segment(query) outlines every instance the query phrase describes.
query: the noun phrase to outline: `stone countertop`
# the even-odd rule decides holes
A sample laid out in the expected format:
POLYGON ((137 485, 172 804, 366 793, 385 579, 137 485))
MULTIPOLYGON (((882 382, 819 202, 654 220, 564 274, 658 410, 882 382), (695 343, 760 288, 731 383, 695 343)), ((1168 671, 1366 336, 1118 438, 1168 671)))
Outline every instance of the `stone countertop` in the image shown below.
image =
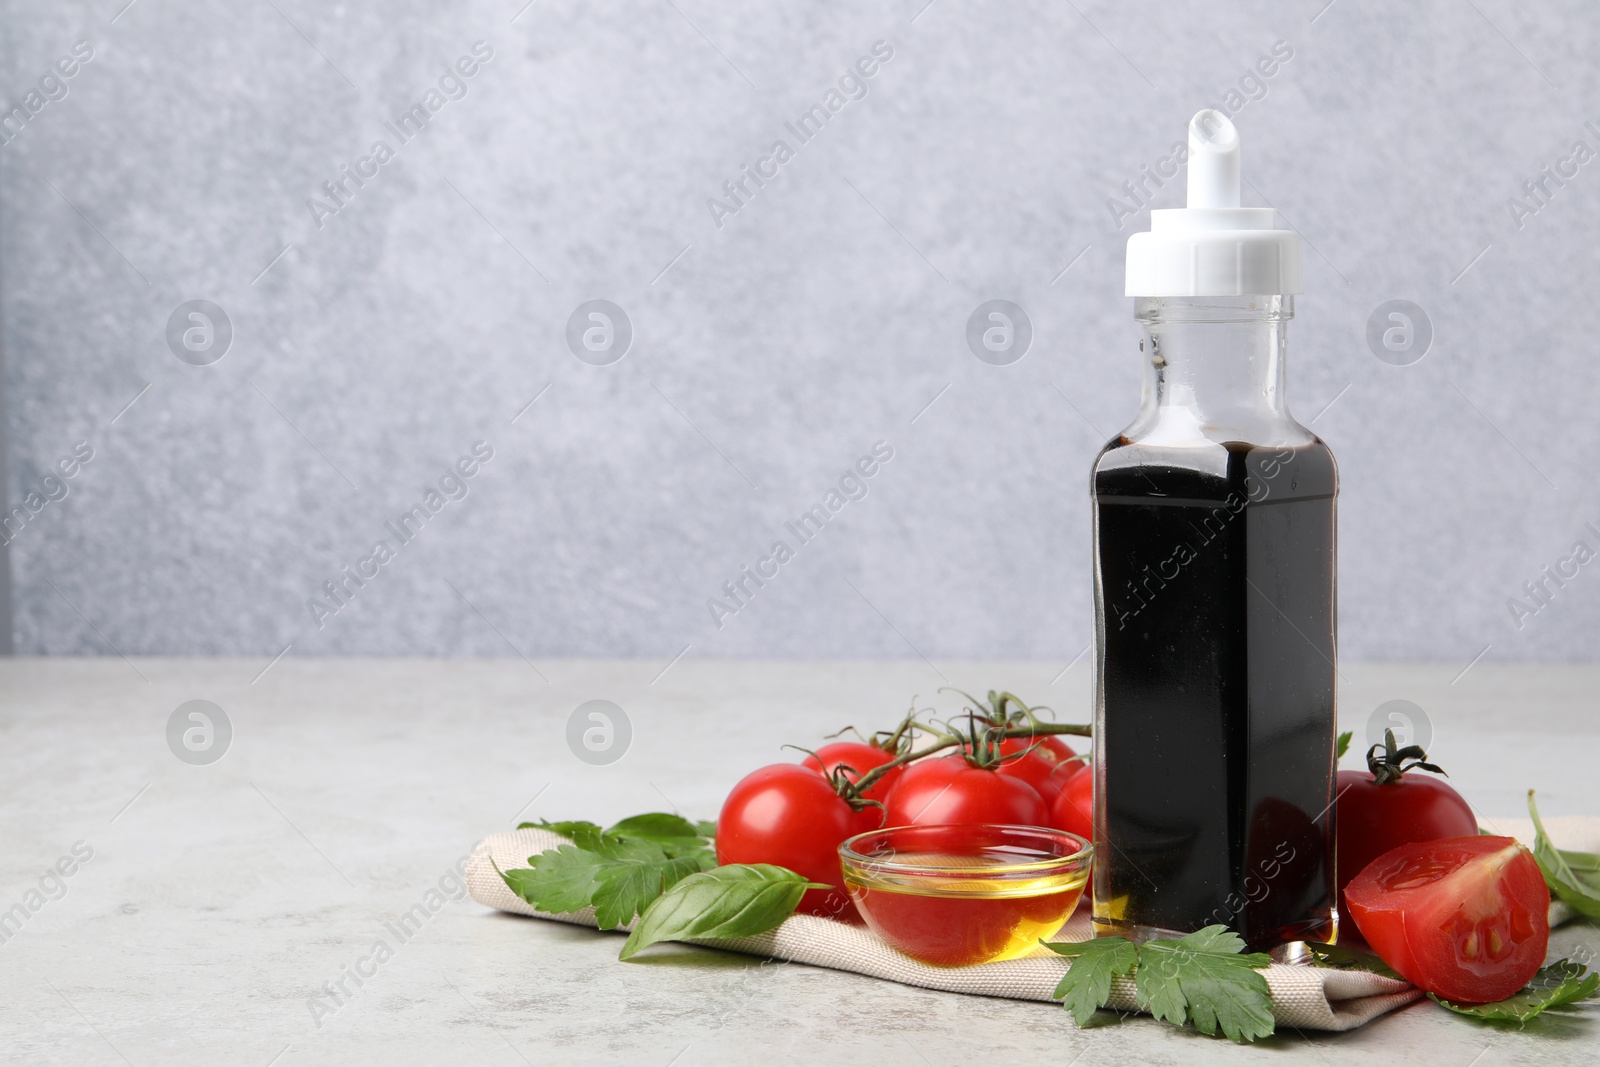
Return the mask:
MULTIPOLYGON (((876 1065, 1240 1063, 1278 1054, 1320 1063, 1589 1064, 1600 1051, 1600 1008, 1511 1030, 1481 1025, 1424 1002, 1350 1034, 1286 1033, 1248 1050, 1136 1016, 1079 1032, 1051 1005, 961 997, 816 969, 673 945, 631 965, 616 962, 617 936, 495 914, 458 895, 452 870, 480 836, 531 817, 610 819, 653 809, 713 818, 725 791, 741 774, 844 725, 889 726, 918 693, 926 706, 946 679, 922 662, 361 661, 47 659, 0 660, 0 908, 13 917, 0 931, 0 1045, 6 1062, 266 1064, 403 1063, 871 1064, 876 1065), (615 764, 590 766, 568 750, 566 722, 581 702, 614 700, 632 723, 628 750, 615 764), (169 719, 191 699, 223 708, 233 733, 222 758, 199 766, 177 758, 168 741, 169 719), (394 947, 340 1005, 314 1013, 313 996, 372 954, 380 938, 394 947), (443 898, 443 904, 402 940, 391 925, 403 911, 443 898)), ((1340 720, 1360 738, 1380 704, 1402 698, 1420 709, 1453 782, 1484 814, 1521 814, 1525 789, 1537 786, 1546 815, 1600 813, 1598 666, 1478 665, 1457 677, 1461 665, 1343 665, 1340 720)), ((1088 665, 948 664, 949 682, 973 689, 1007 687, 1076 721, 1089 715, 1088 665)), ((1555 932, 1552 954, 1595 953, 1600 933, 1581 923, 1555 932)))

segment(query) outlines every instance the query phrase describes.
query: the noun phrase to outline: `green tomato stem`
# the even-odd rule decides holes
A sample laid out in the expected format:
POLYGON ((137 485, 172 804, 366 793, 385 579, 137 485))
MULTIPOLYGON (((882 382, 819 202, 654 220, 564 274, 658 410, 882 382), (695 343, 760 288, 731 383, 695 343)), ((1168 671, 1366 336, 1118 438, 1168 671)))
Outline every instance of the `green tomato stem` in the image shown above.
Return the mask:
MULTIPOLYGON (((841 790, 839 795, 854 806, 864 804, 863 795, 894 769, 954 747, 965 746, 970 740, 954 733, 941 733, 938 740, 920 749, 910 751, 872 770, 841 790)), ((1092 726, 1085 724, 1035 722, 1029 725, 996 729, 991 727, 985 733, 985 739, 993 743, 1008 739, 1058 735, 1092 736, 1092 726)))

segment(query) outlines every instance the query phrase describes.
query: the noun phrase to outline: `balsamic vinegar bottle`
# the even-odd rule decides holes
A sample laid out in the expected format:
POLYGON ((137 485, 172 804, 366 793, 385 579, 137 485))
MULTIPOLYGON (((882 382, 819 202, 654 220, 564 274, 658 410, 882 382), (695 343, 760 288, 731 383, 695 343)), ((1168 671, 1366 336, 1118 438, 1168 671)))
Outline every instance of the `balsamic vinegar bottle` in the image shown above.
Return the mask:
POLYGON ((1253 951, 1335 937, 1334 834, 1335 742, 1335 463, 1327 445, 1290 415, 1285 402, 1286 331, 1302 276, 1299 237, 1276 226, 1275 210, 1239 207, 1239 134, 1226 116, 1207 109, 1189 123, 1188 208, 1152 211, 1151 232, 1133 235, 1127 246, 1126 288, 1143 328, 1143 404, 1134 422, 1099 453, 1093 473, 1097 682, 1095 737, 1095 930, 1139 939, 1183 934, 1218 922, 1240 933, 1253 951))

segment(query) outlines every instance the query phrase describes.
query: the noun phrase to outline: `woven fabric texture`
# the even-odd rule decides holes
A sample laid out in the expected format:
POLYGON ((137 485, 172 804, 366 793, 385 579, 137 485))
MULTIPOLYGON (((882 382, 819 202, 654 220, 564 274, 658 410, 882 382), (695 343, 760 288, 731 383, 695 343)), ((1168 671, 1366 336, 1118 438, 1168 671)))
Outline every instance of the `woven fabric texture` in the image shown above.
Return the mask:
MULTIPOLYGON (((966 994, 1048 1002, 1070 963, 1045 949, 1020 959, 961 968, 943 968, 923 964, 892 949, 865 928, 807 915, 794 915, 773 931, 754 937, 701 942, 708 947, 855 973, 925 988, 966 994)), ((1263 971, 1271 991, 1274 1015, 1280 1025, 1302 1029, 1340 1031, 1352 1029, 1423 997, 1422 992, 1406 983, 1370 973, 1276 963, 1263 971)), ((475 846, 467 868, 467 883, 473 899, 484 906, 506 912, 594 927, 593 909, 558 915, 540 912, 512 893, 494 870, 526 866, 530 856, 567 842, 549 831, 526 829, 489 835, 475 846)), ((1562 848, 1600 852, 1600 818, 1567 817, 1547 820, 1547 829, 1562 848)), ((1482 819, 1484 829, 1532 842, 1532 825, 1527 819, 1482 819)), ((1138 1011, 1131 979, 1116 979, 1109 1006, 1120 1011, 1138 1011)), ((1090 936, 1088 914, 1080 909, 1062 932, 1062 940, 1080 940, 1090 936)), ((1553 904, 1551 918, 1553 925, 1571 917, 1571 909, 1553 904)))

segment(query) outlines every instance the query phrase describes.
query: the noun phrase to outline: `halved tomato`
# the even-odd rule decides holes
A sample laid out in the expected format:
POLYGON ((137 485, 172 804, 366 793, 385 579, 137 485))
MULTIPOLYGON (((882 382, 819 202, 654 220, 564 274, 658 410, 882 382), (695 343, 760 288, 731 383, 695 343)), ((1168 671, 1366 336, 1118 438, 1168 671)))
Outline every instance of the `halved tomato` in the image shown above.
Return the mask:
POLYGON ((1550 893, 1530 852, 1511 837, 1476 836, 1448 838, 1404 845, 1379 856, 1348 884, 1344 898, 1362 936, 1385 963, 1414 984, 1445 999, 1467 1003, 1485 1003, 1504 999, 1524 987, 1542 965, 1547 949, 1550 893))

